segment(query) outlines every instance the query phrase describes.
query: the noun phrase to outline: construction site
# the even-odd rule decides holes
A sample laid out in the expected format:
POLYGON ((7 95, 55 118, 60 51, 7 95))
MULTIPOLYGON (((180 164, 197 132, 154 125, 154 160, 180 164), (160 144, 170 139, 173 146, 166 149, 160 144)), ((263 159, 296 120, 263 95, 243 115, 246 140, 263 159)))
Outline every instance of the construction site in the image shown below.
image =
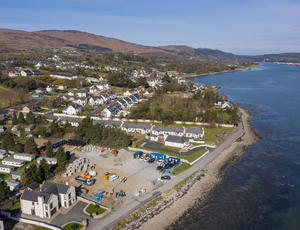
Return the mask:
POLYGON ((161 161, 155 161, 149 162, 147 158, 141 157, 142 153, 138 156, 133 152, 123 149, 118 151, 114 149, 101 148, 96 146, 87 145, 83 147, 74 149, 74 153, 77 158, 75 161, 69 164, 62 176, 56 176, 54 180, 57 183, 66 183, 76 187, 81 197, 92 201, 106 207, 112 208, 118 205, 122 200, 135 198, 141 196, 151 191, 162 183, 163 183, 160 179, 162 175, 161 171, 156 170, 161 161))

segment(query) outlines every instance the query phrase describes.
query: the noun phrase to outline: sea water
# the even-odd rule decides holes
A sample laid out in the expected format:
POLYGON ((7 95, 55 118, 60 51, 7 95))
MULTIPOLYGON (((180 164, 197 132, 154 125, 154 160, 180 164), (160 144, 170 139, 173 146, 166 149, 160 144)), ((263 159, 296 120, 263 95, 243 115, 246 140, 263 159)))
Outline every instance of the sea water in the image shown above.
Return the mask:
POLYGON ((234 163, 226 170, 224 179, 208 196, 204 202, 197 203, 172 225, 168 229, 186 229, 238 230, 247 229, 300 230, 300 67, 273 64, 269 63, 260 63, 258 67, 249 70, 194 78, 190 80, 203 84, 208 84, 226 87, 219 90, 231 101, 249 110, 253 115, 251 122, 262 138, 247 149, 243 156, 234 163))

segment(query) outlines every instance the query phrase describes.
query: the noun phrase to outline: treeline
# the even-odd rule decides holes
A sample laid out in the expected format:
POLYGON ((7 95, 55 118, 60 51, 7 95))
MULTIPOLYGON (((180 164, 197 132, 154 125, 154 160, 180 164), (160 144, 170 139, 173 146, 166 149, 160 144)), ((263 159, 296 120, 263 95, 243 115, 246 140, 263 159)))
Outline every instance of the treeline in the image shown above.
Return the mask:
POLYGON ((128 76, 124 73, 120 72, 109 72, 108 75, 108 82, 113 86, 123 87, 130 88, 135 88, 139 86, 144 86, 142 87, 148 88, 149 86, 147 82, 146 78, 142 77, 139 78, 135 81, 130 80, 128 76))
POLYGON ((84 119, 83 119, 77 129, 76 133, 79 139, 84 141, 89 144, 96 144, 107 147, 118 147, 120 148, 129 146, 131 142, 130 137, 124 132, 119 129, 115 128, 106 127, 102 125, 98 124, 93 124, 93 121, 88 117, 84 119))
POLYGON ((221 99, 221 95, 220 95, 211 88, 206 89, 206 90, 192 94, 191 96, 185 97, 183 96, 183 92, 167 93, 162 89, 158 90, 154 96, 147 101, 142 103, 136 107, 131 111, 130 118, 135 119, 146 119, 157 120, 161 121, 165 124, 170 124, 176 121, 194 121, 222 123, 226 123, 233 124, 238 122, 238 117, 236 109, 231 109, 223 110, 219 109, 214 106, 215 102, 219 99, 221 99))

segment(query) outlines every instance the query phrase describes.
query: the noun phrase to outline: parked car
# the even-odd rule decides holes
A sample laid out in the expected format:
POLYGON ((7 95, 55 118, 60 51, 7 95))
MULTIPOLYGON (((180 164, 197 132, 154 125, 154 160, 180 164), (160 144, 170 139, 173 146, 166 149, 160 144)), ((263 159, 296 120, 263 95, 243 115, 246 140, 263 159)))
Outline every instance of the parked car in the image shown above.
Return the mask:
POLYGON ((164 168, 161 166, 157 166, 156 170, 157 169, 158 170, 162 170, 164 168))
POLYGON ((171 176, 167 175, 163 176, 162 175, 161 180, 170 180, 171 178, 171 176))
POLYGON ((156 160, 154 158, 150 158, 148 161, 148 163, 152 163, 156 160))

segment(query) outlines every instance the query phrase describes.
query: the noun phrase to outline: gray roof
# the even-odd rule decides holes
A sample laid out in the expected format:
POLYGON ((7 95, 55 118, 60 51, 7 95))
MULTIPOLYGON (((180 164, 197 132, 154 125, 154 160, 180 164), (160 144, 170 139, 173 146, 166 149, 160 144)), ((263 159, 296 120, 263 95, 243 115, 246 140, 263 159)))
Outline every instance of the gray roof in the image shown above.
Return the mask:
POLYGON ((129 97, 126 97, 122 99, 125 100, 128 104, 132 104, 132 102, 130 98, 129 97))
POLYGON ((17 159, 11 158, 6 158, 2 160, 2 163, 7 162, 13 162, 23 164, 25 164, 25 161, 17 159))
POLYGON ((165 141, 168 142, 180 143, 182 144, 189 141, 189 139, 185 137, 181 137, 172 135, 168 135, 165 141))
POLYGON ((16 167, 9 165, 0 164, 0 168, 5 168, 14 169, 16 167))
POLYGON ((31 201, 36 202, 38 201, 38 197, 41 196, 43 197, 46 203, 48 203, 48 202, 50 198, 51 194, 49 194, 45 192, 37 192, 26 190, 25 190, 21 197, 22 200, 27 200, 31 201))
POLYGON ((96 124, 98 124, 96 123, 109 126, 113 126, 120 127, 122 123, 121 121, 111 120, 93 120, 93 123, 96 124))
POLYGON ((127 123, 124 122, 122 126, 122 127, 127 128, 131 128, 142 129, 146 129, 144 130, 148 129, 151 129, 151 124, 147 124, 135 123, 129 123, 125 122, 127 123))
POLYGON ((203 128, 195 127, 190 127, 186 129, 186 133, 201 134, 203 133, 203 128))
POLYGON ((173 126, 163 126, 155 125, 152 130, 156 131, 171 132, 183 133, 184 132, 184 128, 183 127, 173 126))
POLYGON ((59 195, 60 194, 66 194, 69 188, 69 186, 64 184, 59 184, 47 182, 46 182, 42 185, 41 190, 43 192, 53 194, 59 195))
POLYGON ((36 156, 31 154, 25 153, 15 153, 14 156, 21 156, 26 157, 30 157, 34 159, 35 157, 36 156))
POLYGON ((16 175, 20 176, 24 173, 20 171, 14 171, 10 173, 12 174, 10 175, 16 175))

